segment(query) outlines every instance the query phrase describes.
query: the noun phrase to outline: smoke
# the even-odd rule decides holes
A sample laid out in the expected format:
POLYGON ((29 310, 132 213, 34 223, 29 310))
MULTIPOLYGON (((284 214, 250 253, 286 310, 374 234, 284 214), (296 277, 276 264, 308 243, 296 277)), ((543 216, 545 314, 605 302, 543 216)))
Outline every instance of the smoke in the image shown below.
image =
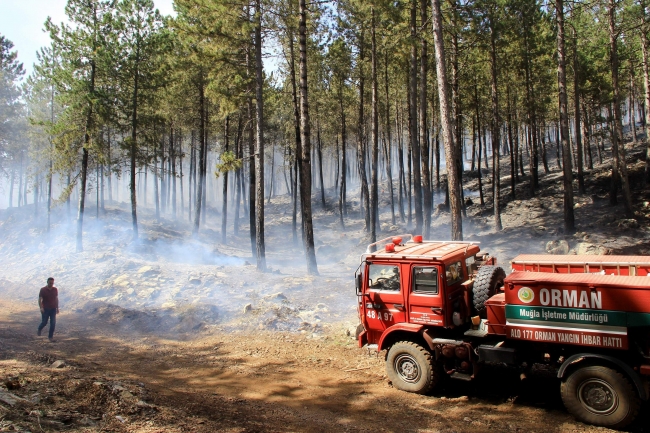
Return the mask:
POLYGON ((175 219, 166 213, 158 223, 151 208, 138 209, 140 239, 134 242, 129 204, 112 202, 97 216, 95 207, 86 208, 83 225, 83 252, 76 253, 76 215, 73 207, 69 215, 65 204, 53 208, 49 232, 44 208, 35 211, 33 204, 0 211, 0 258, 5 265, 4 279, 0 283, 0 296, 35 304, 38 291, 52 275, 60 292, 60 303, 63 311, 71 311, 117 324, 124 332, 147 333, 157 330, 168 335, 246 328, 319 333, 325 325, 356 316, 352 277, 359 255, 359 240, 351 223, 349 235, 335 228, 338 217, 329 210, 320 211, 315 230, 322 235, 316 241, 322 277, 308 277, 300 241, 293 244, 290 221, 287 217, 288 197, 278 197, 278 207, 269 206, 267 216, 267 261, 270 272, 257 272, 252 255, 247 224, 242 217, 239 237, 232 234, 232 218, 229 223, 228 243, 221 245, 220 218, 210 211, 196 238, 191 236, 192 227, 187 217, 175 219))

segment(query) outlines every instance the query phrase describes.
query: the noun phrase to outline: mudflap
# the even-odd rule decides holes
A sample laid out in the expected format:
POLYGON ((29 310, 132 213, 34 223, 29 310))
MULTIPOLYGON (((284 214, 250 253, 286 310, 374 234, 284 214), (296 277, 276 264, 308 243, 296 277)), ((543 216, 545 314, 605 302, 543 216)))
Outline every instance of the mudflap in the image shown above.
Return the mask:
POLYGON ((360 348, 364 346, 368 343, 367 336, 367 332, 364 327, 363 324, 360 323, 357 327, 355 334, 360 348))

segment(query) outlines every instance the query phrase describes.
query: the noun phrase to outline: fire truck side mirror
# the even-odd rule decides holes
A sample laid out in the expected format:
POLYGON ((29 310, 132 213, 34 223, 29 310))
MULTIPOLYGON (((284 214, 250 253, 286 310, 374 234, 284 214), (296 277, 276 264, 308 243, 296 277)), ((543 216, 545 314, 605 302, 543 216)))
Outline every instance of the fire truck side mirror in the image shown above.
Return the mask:
POLYGON ((360 274, 356 274, 355 277, 355 281, 356 293, 358 296, 361 295, 362 289, 362 275, 360 274))

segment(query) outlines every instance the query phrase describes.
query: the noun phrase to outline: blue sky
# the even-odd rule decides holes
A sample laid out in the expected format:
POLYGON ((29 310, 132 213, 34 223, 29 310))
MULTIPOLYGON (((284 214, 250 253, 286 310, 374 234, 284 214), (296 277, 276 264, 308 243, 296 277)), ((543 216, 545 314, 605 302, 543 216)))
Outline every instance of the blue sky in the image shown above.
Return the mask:
MULTIPOLYGON (((33 71, 33 64, 36 60, 36 52, 43 46, 49 45, 49 36, 43 30, 43 25, 49 15, 56 24, 66 20, 64 10, 67 0, 0 0, 0 33, 14 43, 14 50, 18 50, 18 59, 23 62, 28 75, 33 71)), ((173 14, 173 0, 154 0, 155 5, 163 15, 173 14)))

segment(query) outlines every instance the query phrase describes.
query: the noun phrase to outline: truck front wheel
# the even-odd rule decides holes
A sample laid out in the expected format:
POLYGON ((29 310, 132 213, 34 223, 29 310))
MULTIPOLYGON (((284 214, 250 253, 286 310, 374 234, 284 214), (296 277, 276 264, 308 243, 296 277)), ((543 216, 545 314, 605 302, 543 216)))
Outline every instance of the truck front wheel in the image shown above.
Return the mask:
POLYGON ((587 366, 575 370, 561 385, 561 394, 563 402, 568 411, 582 422, 617 429, 623 428, 629 424, 636 418, 640 405, 640 401, 633 386, 627 377, 615 370, 602 366, 587 366))
POLYGON ((421 346, 415 343, 406 341, 395 343, 389 350, 386 361, 387 374, 393 385, 400 390, 421 394, 425 394, 433 388, 437 383, 440 376, 432 357, 431 353, 421 346))

